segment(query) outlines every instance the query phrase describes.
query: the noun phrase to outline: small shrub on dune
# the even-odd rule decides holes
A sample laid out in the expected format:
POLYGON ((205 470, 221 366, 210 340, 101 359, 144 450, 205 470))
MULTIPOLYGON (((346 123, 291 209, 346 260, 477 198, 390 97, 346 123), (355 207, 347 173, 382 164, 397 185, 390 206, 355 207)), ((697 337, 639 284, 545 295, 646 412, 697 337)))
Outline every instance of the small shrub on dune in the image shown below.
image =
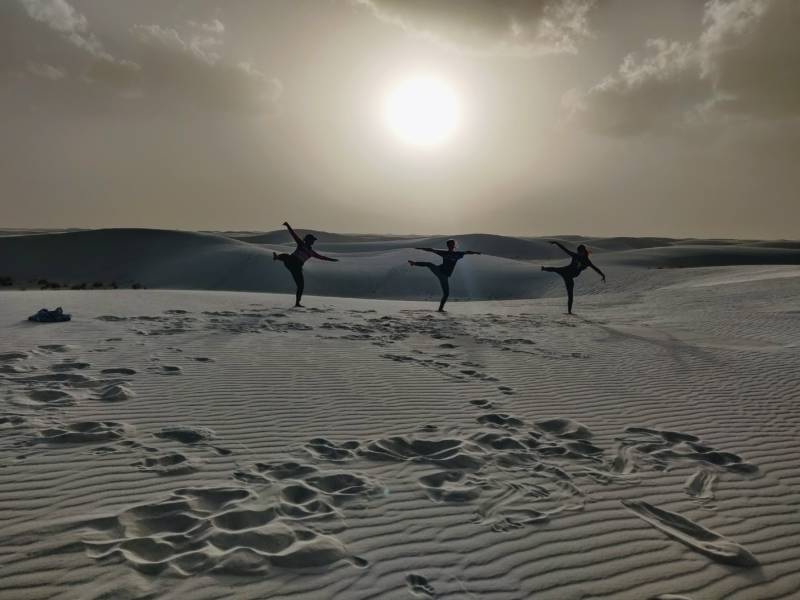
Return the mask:
POLYGON ((0 278, 0 286, 7 287, 14 285, 13 278, 4 276, 0 278))

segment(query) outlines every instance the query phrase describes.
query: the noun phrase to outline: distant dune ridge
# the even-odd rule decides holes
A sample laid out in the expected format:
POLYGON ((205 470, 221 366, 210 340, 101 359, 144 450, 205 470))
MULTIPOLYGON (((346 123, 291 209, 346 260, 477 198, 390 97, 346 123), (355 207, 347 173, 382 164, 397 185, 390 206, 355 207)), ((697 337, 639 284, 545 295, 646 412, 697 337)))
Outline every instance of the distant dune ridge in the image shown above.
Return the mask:
MULTIPOLYGON (((149 288, 276 292, 285 293, 293 290, 291 278, 282 265, 272 260, 272 251, 290 251, 293 247, 289 234, 283 230, 268 232, 204 233, 148 229, 106 229, 81 231, 23 233, 18 230, 0 232, 0 276, 12 278, 17 286, 33 287, 40 278, 70 286, 83 283, 116 281, 122 288, 137 283, 149 288)), ((340 259, 338 263, 307 262, 307 294, 327 296, 402 299, 427 299, 440 294, 435 280, 425 271, 408 268, 406 260, 439 260, 434 256, 417 251, 413 247, 443 247, 449 236, 390 236, 331 233, 316 231, 318 251, 340 259)), ((650 269, 747 265, 800 265, 800 241, 749 241, 619 237, 609 238, 585 238, 577 236, 556 236, 570 247, 584 242, 593 250, 595 261, 609 272, 609 286, 631 277, 644 277, 650 269)), ((460 249, 481 251, 484 256, 471 256, 460 262, 452 280, 452 298, 473 300, 534 298, 562 293, 560 279, 539 270, 540 264, 559 264, 567 258, 545 238, 522 238, 485 234, 455 235, 460 249)), ((598 277, 588 272, 579 281, 579 294, 597 291, 598 277)))

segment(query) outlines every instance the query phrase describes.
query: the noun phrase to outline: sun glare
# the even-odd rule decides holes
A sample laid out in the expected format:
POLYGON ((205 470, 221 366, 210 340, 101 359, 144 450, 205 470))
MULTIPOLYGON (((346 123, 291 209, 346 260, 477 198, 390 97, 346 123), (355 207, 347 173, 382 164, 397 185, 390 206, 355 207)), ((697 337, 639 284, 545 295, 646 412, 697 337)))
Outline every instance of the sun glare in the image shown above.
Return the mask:
POLYGON ((384 115, 387 126, 401 141, 418 146, 437 146, 450 139, 457 128, 459 120, 459 109, 458 100, 452 88, 436 78, 430 77, 416 77, 402 82, 389 92, 385 100, 384 115))

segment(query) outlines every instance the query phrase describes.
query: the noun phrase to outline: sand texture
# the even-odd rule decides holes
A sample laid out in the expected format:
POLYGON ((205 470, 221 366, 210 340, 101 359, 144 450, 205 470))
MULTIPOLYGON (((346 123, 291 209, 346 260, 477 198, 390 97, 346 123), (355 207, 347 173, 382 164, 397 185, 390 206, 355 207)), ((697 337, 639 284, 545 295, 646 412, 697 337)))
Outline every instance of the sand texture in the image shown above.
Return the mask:
MULTIPOLYGON (((576 316, 565 316, 560 282, 538 266, 565 262, 542 240, 517 240, 519 248, 461 261, 452 297, 446 314, 435 313, 436 281, 403 265, 404 258, 419 256, 391 239, 339 240, 341 264, 309 264, 306 309, 293 309, 286 294, 201 290, 0 291, 0 599, 427 599, 643 600, 647 599, 738 600, 797 598, 800 587, 800 283, 799 250, 789 244, 624 240, 596 241, 594 259, 609 275, 606 287, 589 271, 577 280, 576 316), (23 319, 40 308, 60 306, 74 315, 70 323, 34 324, 23 319), (359 258, 353 244, 371 246, 359 258)), ((29 245, 8 274, 18 278, 124 278, 119 269, 153 287, 199 288, 216 276, 214 290, 232 287, 289 291, 289 276, 271 262, 271 237, 247 241, 212 234, 148 233, 167 243, 186 236, 181 253, 154 243, 147 257, 134 251, 126 263, 112 244, 85 255, 106 231, 0 237, 2 252, 12 242, 29 245), (53 272, 33 273, 47 263, 53 272)))

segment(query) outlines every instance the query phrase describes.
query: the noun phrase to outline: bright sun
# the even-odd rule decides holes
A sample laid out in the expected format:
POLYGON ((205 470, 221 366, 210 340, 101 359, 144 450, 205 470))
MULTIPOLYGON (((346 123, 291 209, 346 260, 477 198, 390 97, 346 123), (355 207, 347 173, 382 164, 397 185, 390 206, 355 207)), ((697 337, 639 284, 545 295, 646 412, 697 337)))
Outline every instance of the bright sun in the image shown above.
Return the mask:
POLYGON ((416 77, 404 81, 391 90, 385 99, 384 114, 386 122, 391 131, 404 142, 418 146, 436 146, 448 140, 456 130, 459 123, 459 106, 457 97, 453 90, 443 82, 433 77, 416 77))

